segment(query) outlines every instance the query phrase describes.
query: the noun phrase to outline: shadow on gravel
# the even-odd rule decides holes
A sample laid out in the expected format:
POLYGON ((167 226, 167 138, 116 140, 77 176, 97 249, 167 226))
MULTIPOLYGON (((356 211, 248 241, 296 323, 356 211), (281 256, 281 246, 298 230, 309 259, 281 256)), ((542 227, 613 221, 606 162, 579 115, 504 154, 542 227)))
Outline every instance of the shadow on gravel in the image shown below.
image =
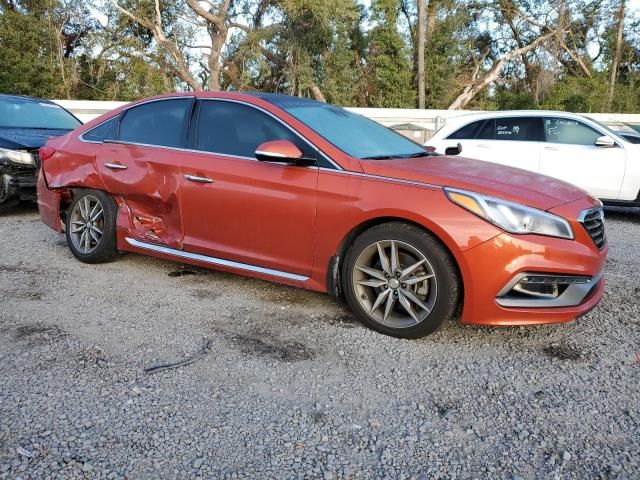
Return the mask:
POLYGON ((29 324, 19 326, 13 329, 13 338, 18 341, 24 341, 33 345, 49 343, 53 341, 57 341, 65 337, 66 333, 57 326, 50 326, 39 323, 29 324))
POLYGON ((282 362, 289 363, 313 359, 315 356, 315 352, 302 343, 291 341, 277 339, 273 337, 261 334, 259 338, 252 336, 241 334, 236 334, 231 337, 231 341, 242 351, 247 354, 252 355, 265 356, 282 362))
POLYGON ((553 344, 542 349, 543 353, 547 356, 551 358, 555 358, 561 360, 577 361, 584 358, 585 356, 581 349, 575 346, 557 344, 553 344))
POLYGON ((605 207, 605 220, 614 220, 637 223, 640 223, 640 208, 630 207, 605 207))
POLYGON ((26 202, 19 202, 15 201, 0 205, 0 218, 8 218, 20 216, 26 214, 31 213, 38 214, 38 208, 36 203, 26 202))

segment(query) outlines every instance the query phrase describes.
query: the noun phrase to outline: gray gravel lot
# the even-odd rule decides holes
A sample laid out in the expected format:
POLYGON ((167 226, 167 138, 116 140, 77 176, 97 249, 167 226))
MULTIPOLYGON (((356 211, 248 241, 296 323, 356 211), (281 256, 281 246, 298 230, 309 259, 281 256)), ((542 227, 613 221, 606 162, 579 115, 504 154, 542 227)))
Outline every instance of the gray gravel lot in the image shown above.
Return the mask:
POLYGON ((0 479, 59 478, 492 478, 640 478, 640 364, 635 358, 640 349, 640 209, 607 209, 610 244, 606 297, 597 309, 574 323, 534 328, 480 328, 450 323, 433 336, 417 341, 397 340, 366 330, 328 296, 131 254, 107 265, 88 266, 73 259, 64 239, 42 224, 33 206, 0 215, 0 479), (180 360, 201 350, 202 359, 182 368, 147 375, 144 367, 180 360))

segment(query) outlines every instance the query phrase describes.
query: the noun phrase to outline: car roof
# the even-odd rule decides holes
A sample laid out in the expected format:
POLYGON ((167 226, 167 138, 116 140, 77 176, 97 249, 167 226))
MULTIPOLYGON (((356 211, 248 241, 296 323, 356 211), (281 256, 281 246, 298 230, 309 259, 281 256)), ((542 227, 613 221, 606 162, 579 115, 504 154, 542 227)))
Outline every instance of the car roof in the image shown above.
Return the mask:
POLYGON ((449 117, 446 122, 454 121, 459 122, 478 119, 497 118, 519 116, 531 116, 535 117, 550 116, 567 116, 585 118, 584 115, 564 111, 544 110, 505 110, 501 111, 493 111, 471 112, 449 117))
POLYGON ((17 100, 25 102, 44 103, 52 104, 55 103, 47 99, 40 98, 23 95, 1 94, 0 92, 0 101, 5 100, 17 100))

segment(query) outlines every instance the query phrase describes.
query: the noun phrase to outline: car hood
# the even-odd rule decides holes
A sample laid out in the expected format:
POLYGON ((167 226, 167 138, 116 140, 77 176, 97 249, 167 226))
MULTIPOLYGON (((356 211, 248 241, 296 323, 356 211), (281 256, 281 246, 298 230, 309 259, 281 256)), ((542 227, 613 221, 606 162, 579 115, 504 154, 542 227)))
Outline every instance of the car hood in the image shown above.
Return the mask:
POLYGON ((71 130, 65 129, 41 129, 19 128, 0 128, 0 148, 19 149, 34 149, 39 148, 44 145, 49 138, 63 135, 71 130))
POLYGON ((361 160, 364 173, 462 189, 500 198, 544 210, 589 196, 585 191, 561 180, 520 169, 483 161, 450 156, 430 156, 410 159, 372 160, 361 160))

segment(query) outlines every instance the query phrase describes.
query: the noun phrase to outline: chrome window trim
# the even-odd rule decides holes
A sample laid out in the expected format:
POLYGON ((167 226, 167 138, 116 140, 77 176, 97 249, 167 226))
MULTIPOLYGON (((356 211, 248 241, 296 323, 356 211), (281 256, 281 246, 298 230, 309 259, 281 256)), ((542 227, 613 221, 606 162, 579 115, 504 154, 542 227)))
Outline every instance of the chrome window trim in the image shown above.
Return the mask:
POLYGON ((223 259, 174 249, 159 245, 143 242, 129 237, 125 237, 127 243, 135 247, 178 257, 211 264, 212 265, 223 266, 272 276, 302 282, 309 280, 309 277, 253 265, 223 259))
MULTIPOLYGON (((149 103, 160 101, 187 98, 196 99, 196 101, 224 101, 232 103, 236 103, 251 107, 268 115, 283 125, 313 149, 317 151, 325 160, 335 167, 335 170, 343 171, 344 169, 323 152, 310 141, 304 137, 292 127, 282 120, 270 112, 259 106, 241 100, 221 98, 212 98, 193 96, 187 96, 181 95, 148 100, 127 107, 121 110, 117 115, 121 115, 125 112, 133 108, 149 103)), ((135 145, 147 147, 164 148, 174 150, 217 155, 225 157, 252 160, 258 160, 254 157, 249 157, 194 149, 147 144, 135 142, 126 142, 118 140, 111 140, 110 143, 117 143, 127 145, 135 145)), ((77 138, 84 143, 101 144, 106 142, 89 141, 83 138, 85 134, 116 117, 113 116, 84 132, 77 138)))

